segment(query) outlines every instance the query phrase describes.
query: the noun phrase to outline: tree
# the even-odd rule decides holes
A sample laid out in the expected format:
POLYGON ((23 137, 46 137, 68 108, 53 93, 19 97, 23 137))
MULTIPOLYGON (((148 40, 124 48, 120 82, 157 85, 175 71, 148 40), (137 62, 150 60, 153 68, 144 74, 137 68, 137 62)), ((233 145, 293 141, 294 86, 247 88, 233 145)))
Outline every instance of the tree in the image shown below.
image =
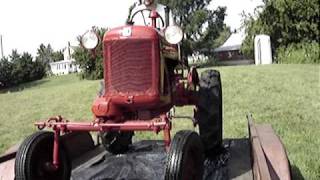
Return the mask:
POLYGON ((291 44, 316 42, 319 43, 319 0, 298 1, 292 0, 264 0, 264 5, 259 7, 256 12, 260 12, 254 15, 248 14, 244 14, 244 26, 246 29, 246 38, 243 44, 242 49, 243 53, 250 57, 253 57, 253 46, 254 36, 258 34, 265 34, 270 35, 273 49, 275 51, 280 47, 286 47, 291 44))
POLYGON ((21 56, 15 48, 14 51, 13 49, 11 55, 9 55, 10 60, 13 62, 19 61, 21 57, 21 56))
POLYGON ((42 78, 46 76, 46 69, 42 62, 40 62, 36 60, 36 61, 33 62, 32 70, 30 72, 30 79, 31 81, 36 80, 42 79, 42 78))
POLYGON ((62 50, 57 50, 59 51, 54 51, 51 56, 53 62, 55 62, 60 61, 64 59, 64 55, 62 50))
POLYGON ((51 71, 50 63, 53 62, 59 61, 64 59, 63 55, 62 50, 54 51, 49 43, 47 46, 43 44, 40 44, 39 49, 38 47, 37 52, 36 61, 39 63, 43 63, 46 69, 45 69, 47 73, 50 73, 51 71))
MULTIPOLYGON (((72 56, 76 61, 76 62, 82 70, 81 74, 82 78, 89 79, 99 79, 103 78, 103 61, 102 44, 103 36, 107 29, 103 28, 94 27, 95 33, 96 31, 100 39, 99 43, 94 53, 88 50, 81 46, 74 48, 74 52, 72 56), (92 56, 95 55, 95 57, 92 56)), ((78 39, 80 45, 81 43, 81 36, 78 36, 78 39)))
POLYGON ((33 59, 32 55, 26 52, 25 52, 21 55, 19 54, 14 54, 16 53, 14 50, 11 56, 12 57, 18 55, 17 58, 18 56, 20 57, 14 60, 12 58, 12 65, 13 67, 12 72, 13 78, 14 76, 12 83, 14 85, 35 80, 40 79, 44 76, 45 73, 43 64, 39 64, 39 63, 33 61, 33 59), (41 71, 38 70, 41 69, 41 71))
POLYGON ((3 57, 0 61, 0 88, 3 87, 7 87, 12 85, 13 75, 12 73, 13 69, 13 65, 9 60, 7 57, 3 57))
POLYGON ((32 59, 33 59, 31 54, 24 52, 20 57, 18 61, 14 61, 14 68, 15 66, 13 73, 15 75, 15 79, 17 80, 16 84, 22 83, 23 82, 27 82, 32 80, 30 76, 31 72, 33 69, 33 63, 32 59))
POLYGON ((230 37, 231 33, 230 27, 226 26, 227 25, 224 25, 223 30, 222 30, 217 38, 217 39, 214 40, 214 43, 213 43, 211 48, 213 49, 218 47, 224 44, 226 40, 230 37))
POLYGON ((185 57, 189 56, 194 52, 200 52, 204 49, 213 48, 215 47, 215 40, 220 36, 220 32, 224 30, 224 22, 226 7, 219 7, 215 10, 208 9, 208 6, 211 2, 211 0, 160 0, 160 2, 170 7, 172 11, 174 18, 175 22, 184 30, 185 36, 182 45, 182 51, 185 57))
POLYGON ((53 50, 50 44, 47 45, 47 46, 43 44, 40 44, 39 49, 38 47, 37 52, 36 61, 40 62, 44 65, 46 72, 50 72, 51 70, 50 66, 50 62, 53 62, 52 56, 53 50))
POLYGON ((0 60, 0 88, 7 87, 20 84, 22 83, 40 79, 44 77, 45 73, 45 68, 42 62, 37 61, 33 61, 33 59, 32 55, 26 52, 22 53, 22 55, 17 52, 17 50, 13 50, 9 58, 5 57, 0 60))

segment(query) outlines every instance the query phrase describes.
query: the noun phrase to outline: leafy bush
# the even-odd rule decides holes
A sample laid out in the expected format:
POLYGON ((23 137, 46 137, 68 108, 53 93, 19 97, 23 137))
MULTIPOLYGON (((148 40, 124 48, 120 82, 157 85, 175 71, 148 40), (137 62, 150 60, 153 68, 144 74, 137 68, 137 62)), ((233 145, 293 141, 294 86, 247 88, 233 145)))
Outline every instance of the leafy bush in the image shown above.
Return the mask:
POLYGON ((15 50, 13 50, 9 61, 9 58, 5 57, 0 60, 0 88, 3 88, 12 86, 31 81, 37 80, 43 78, 45 75, 45 65, 41 62, 37 60, 33 62, 33 57, 28 53, 24 53, 21 55, 15 50))
POLYGON ((279 47, 277 51, 277 59, 278 63, 289 64, 287 63, 301 64, 305 63, 312 64, 320 64, 319 49, 319 44, 315 42, 311 43, 307 43, 291 44, 287 47, 279 47))
MULTIPOLYGON (((81 70, 81 78, 92 80, 99 79, 103 78, 103 63, 102 42, 103 36, 107 29, 101 28, 95 28, 95 30, 99 36, 100 37, 100 41, 97 47, 94 52, 96 56, 94 58, 92 52, 82 47, 78 47, 74 48, 74 52, 71 56, 76 60, 76 64, 78 64, 81 70)), ((81 40, 81 39, 80 35, 78 38, 79 44, 81 40)))
POLYGON ((7 59, 9 58, 4 57, 4 58, 0 60, 0 88, 5 87, 12 85, 14 76, 13 75, 12 70, 13 72, 13 63, 12 63, 7 59))
POLYGON ((42 63, 44 64, 46 73, 49 75, 53 74, 52 73, 51 70, 50 63, 60 61, 64 59, 63 52, 62 50, 56 51, 53 50, 50 44, 44 45, 45 44, 40 44, 39 48, 37 49, 37 53, 36 60, 37 62, 42 63))

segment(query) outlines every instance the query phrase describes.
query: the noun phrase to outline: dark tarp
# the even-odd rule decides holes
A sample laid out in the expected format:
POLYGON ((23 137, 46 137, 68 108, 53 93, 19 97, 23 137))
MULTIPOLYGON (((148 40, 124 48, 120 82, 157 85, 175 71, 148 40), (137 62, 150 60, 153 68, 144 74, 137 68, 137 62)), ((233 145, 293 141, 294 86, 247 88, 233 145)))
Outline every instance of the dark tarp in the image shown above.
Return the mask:
MULTIPOLYGON (((112 155, 104 151, 101 152, 89 160, 73 170, 72 175, 72 180, 160 180, 164 179, 166 156, 163 141, 139 141, 141 142, 134 143, 127 154, 119 155, 112 155)), ((215 160, 206 160, 205 165, 204 180, 222 179, 231 179, 236 178, 242 174, 249 174, 249 178, 251 172, 250 168, 249 147, 247 140, 227 140, 223 143, 228 150, 228 152, 220 156, 215 160), (241 162, 237 162, 236 157, 232 157, 234 153, 235 156, 241 156, 242 158, 241 162), (239 171, 233 169, 229 170, 235 165, 239 171), (231 161, 233 165, 227 165, 231 161), (230 178, 229 174, 233 174, 230 178)))

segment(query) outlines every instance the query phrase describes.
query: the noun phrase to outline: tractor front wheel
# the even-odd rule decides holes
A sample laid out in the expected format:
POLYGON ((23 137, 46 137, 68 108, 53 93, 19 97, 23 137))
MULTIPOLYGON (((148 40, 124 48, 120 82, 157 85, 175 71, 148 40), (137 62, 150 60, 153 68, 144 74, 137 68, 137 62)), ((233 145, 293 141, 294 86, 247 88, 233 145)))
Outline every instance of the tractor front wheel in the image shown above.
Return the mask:
POLYGON ((201 180, 203 175, 204 167, 204 157, 203 146, 199 135, 195 132, 187 130, 183 130, 178 132, 174 137, 171 143, 169 151, 167 155, 167 160, 165 174, 165 180, 201 180))
POLYGON ((52 132, 42 131, 38 131, 25 139, 18 150, 16 155, 15 166, 15 180, 69 180, 71 173, 71 167, 70 162, 67 155, 62 147, 60 145, 59 154, 59 168, 55 170, 49 167, 53 160, 53 149, 54 135, 52 132))

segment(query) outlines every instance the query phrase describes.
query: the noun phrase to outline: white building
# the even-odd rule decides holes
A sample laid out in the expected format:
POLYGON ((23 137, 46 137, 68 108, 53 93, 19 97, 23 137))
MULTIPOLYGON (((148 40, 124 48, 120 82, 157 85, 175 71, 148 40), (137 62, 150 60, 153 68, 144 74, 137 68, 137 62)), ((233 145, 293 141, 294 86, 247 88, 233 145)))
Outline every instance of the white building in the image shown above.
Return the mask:
POLYGON ((69 43, 66 49, 65 47, 64 54, 64 60, 59 61, 50 63, 51 71, 54 75, 63 75, 71 73, 78 72, 80 71, 79 66, 75 64, 75 60, 71 57, 72 52, 73 54, 73 49, 71 48, 70 47, 69 43))
POLYGON ((54 75, 62 75, 71 73, 78 72, 78 68, 77 65, 74 64, 74 60, 61 60, 63 61, 59 61, 51 63, 50 64, 51 70, 54 75))
POLYGON ((256 65, 263 64, 272 64, 272 56, 271 43, 270 36, 262 34, 260 35, 256 35, 254 42, 255 59, 255 63, 256 65))

